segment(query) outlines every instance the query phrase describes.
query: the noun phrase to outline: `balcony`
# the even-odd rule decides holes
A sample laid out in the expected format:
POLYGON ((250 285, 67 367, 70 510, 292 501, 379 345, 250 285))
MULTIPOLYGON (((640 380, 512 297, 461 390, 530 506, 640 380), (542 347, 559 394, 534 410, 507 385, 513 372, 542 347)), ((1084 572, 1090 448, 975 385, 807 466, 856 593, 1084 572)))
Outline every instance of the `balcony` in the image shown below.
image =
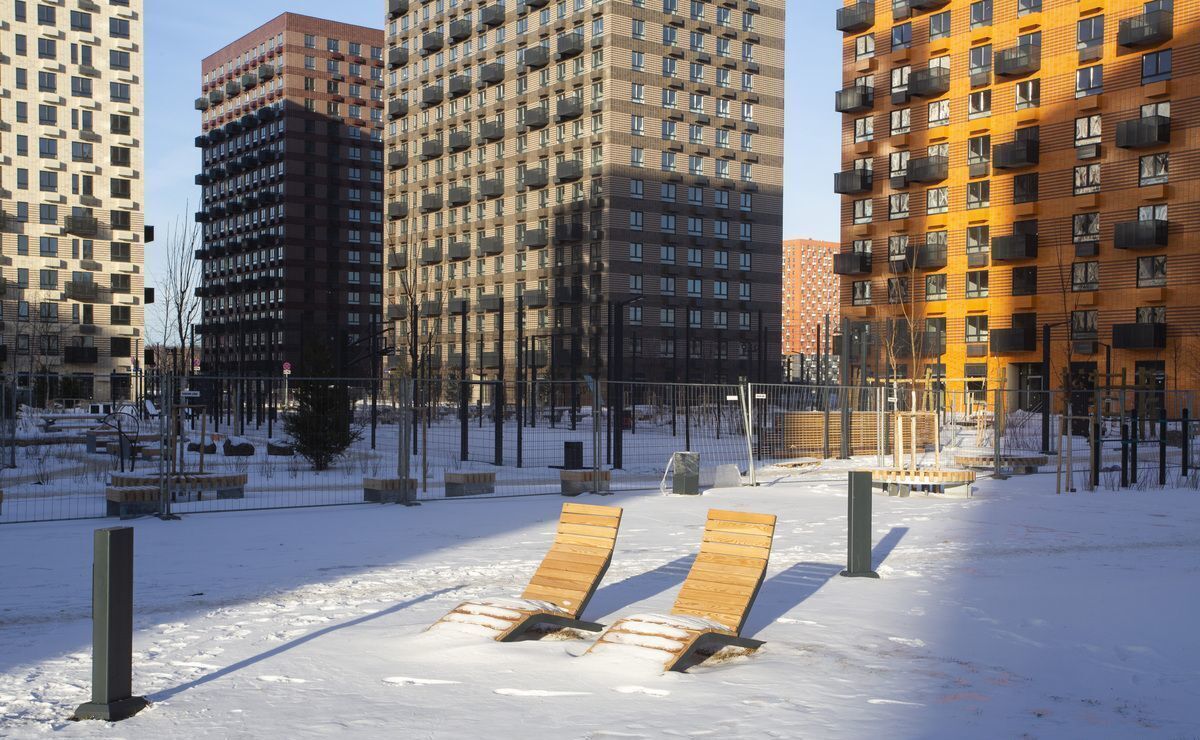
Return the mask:
POLYGON ((835 174, 834 192, 838 194, 847 195, 866 193, 871 191, 873 187, 873 171, 864 169, 851 169, 835 174))
POLYGON ((1113 325, 1112 345, 1114 349, 1140 350, 1145 349, 1165 349, 1166 343, 1167 325, 1163 323, 1128 323, 1113 325))
POLYGON ((429 32, 422 35, 420 51, 422 56, 428 55, 440 50, 444 47, 444 40, 442 34, 435 32, 429 32))
POLYGON ((406 167, 409 161, 409 155, 407 151, 403 150, 393 150, 388 153, 387 160, 388 168, 395 169, 406 167))
POLYGON ((503 5, 498 4, 494 4, 481 9, 479 20, 481 26, 493 27, 497 27, 502 25, 504 21, 505 10, 503 5))
POLYGON ((497 369, 500 365, 500 354, 497 352, 482 352, 481 363, 485 369, 497 369))
POLYGON ((68 364, 80 364, 93 365, 98 363, 98 349, 93 346, 89 347, 85 346, 71 346, 69 345, 64 347, 64 362, 68 364))
POLYGON ((861 1, 856 4, 837 9, 836 29, 845 34, 854 34, 871 28, 875 20, 875 3, 861 1))
POLYGON ((1117 249, 1155 249, 1167 247, 1169 240, 1169 222, 1165 220, 1140 220, 1115 224, 1114 245, 1117 249))
POLYGON ((66 299, 87 302, 91 302, 96 300, 99 295, 99 289, 97 284, 91 281, 69 281, 64 284, 66 299))
POLYGON ((202 111, 206 110, 210 107, 210 103, 207 97, 200 97, 194 100, 194 106, 195 110, 202 111))
POLYGON ((562 60, 574 57, 581 54, 584 48, 584 41, 582 33, 575 32, 563 35, 558 38, 557 43, 556 60, 562 60))
POLYGON ((548 304, 548 300, 547 291, 540 289, 535 289, 531 290, 526 290, 522 295, 523 304, 525 308, 545 308, 548 304))
POLYGON ((194 138, 194 146, 197 148, 203 148, 209 145, 209 141, 208 137, 202 134, 194 138))
POLYGON ((241 84, 244 89, 248 89, 257 85, 259 81, 257 75, 253 73, 246 73, 241 76, 240 81, 241 84))
POLYGON ((393 252, 389 255, 388 262, 388 270, 400 270, 407 269, 408 265, 408 255, 404 252, 393 252))
POLYGON ((582 177, 583 163, 579 160, 571 159, 561 161, 556 164, 555 177, 556 183, 561 183, 577 181, 582 177))
POLYGON ((503 81, 504 77, 504 67, 502 63, 490 63, 481 67, 479 75, 480 81, 486 85, 496 84, 503 81))
POLYGON ((399 320, 404 320, 408 318, 408 305, 405 303, 397 303, 388 306, 387 316, 388 320, 394 321, 399 320))
POLYGON ((239 82, 231 80, 225 84, 224 91, 227 96, 231 97, 241 93, 241 86, 239 82))
POLYGON ((560 122, 568 120, 572 120, 581 117, 583 110, 583 102, 581 98, 577 96, 572 96, 558 100, 556 104, 556 122, 560 122))
POLYGON ((409 60, 409 50, 406 48, 394 47, 388 50, 387 60, 389 68, 394 69, 398 68, 407 64, 409 60))
POLYGON ((993 262, 1018 261, 1036 259, 1038 251, 1038 237, 1036 233, 1015 233, 1011 235, 994 238, 992 242, 992 258, 993 262))
POLYGON ((1040 143, 1038 139, 1032 138, 993 146, 993 166, 998 170, 1012 170, 1035 166, 1039 163, 1040 155, 1040 143))
POLYGON ((441 103, 444 98, 443 88, 439 86, 428 86, 421 90, 420 106, 423 108, 431 107, 441 103))
POLYGON ((554 300, 557 305, 572 305, 580 303, 582 299, 582 287, 567 285, 563 284, 556 287, 554 295, 554 300))
POLYGON ((209 92, 208 97, 211 104, 218 104, 224 101, 225 96, 223 91, 219 89, 214 89, 209 92))
POLYGON ((469 259, 471 255, 470 243, 467 241, 451 241, 448 247, 448 259, 455 261, 469 259))
MULTIPOLYGON (((448 301, 448 312, 453 315, 462 315, 468 313, 468 301, 466 297, 450 297, 448 301)), ((454 366, 458 366, 461 359, 457 356, 452 356, 451 363, 454 366)))
POLYGON ((1003 50, 995 54, 994 63, 994 71, 997 76, 1006 77, 1019 77, 1041 70, 1041 47, 1036 45, 1028 44, 1003 50))
POLYGON ((471 143, 471 137, 468 131, 462 130, 460 131, 452 131, 448 137, 448 147, 449 151, 454 152, 464 151, 470 147, 471 143))
POLYGON ((926 68, 914 70, 910 75, 908 89, 909 95, 917 97, 930 98, 939 96, 948 92, 950 87, 950 70, 945 68, 937 67, 935 68, 926 68))
POLYGON ((989 333, 990 350, 992 354, 997 355, 1036 351, 1036 333, 1032 327, 1015 327, 1004 329, 992 329, 989 333))
POLYGON ((420 252, 418 262, 423 265, 439 264, 442 260, 442 249, 438 246, 424 247, 420 252))
POLYGON ((570 223, 560 223, 555 226, 555 239, 556 243, 581 241, 583 237, 583 228, 581 223, 574 222, 570 223))
POLYGON ((407 218, 409 213, 409 207, 407 203, 401 202, 393 202, 388 204, 388 218, 391 220, 395 220, 407 218))
POLYGON ((469 38, 472 32, 471 21, 467 19, 457 19, 450 22, 448 28, 448 35, 450 43, 455 43, 469 38))
POLYGON ((548 241, 547 231, 543 229, 528 229, 520 239, 521 246, 528 249, 534 249, 547 247, 548 241))
POLYGON ((1165 116, 1155 115, 1118 123, 1116 134, 1116 144, 1118 148, 1133 149, 1148 148, 1168 144, 1171 140, 1171 119, 1165 116))
POLYGON ((493 293, 480 296, 476 306, 478 310, 486 312, 496 312, 500 311, 503 305, 503 296, 500 294, 493 293))
POLYGON ((918 245, 915 264, 918 269, 929 270, 936 270, 946 267, 948 263, 947 258, 947 247, 943 244, 928 244, 924 245, 918 245))
POLYGON ((477 256, 493 256, 502 254, 504 249, 503 239, 499 236, 493 236, 480 239, 477 249, 477 256))
POLYGON ((436 193, 426 193, 422 195, 420 209, 422 213, 429 213, 437 211, 442 208, 442 198, 440 194, 436 193))
POLYGON ((948 156, 939 156, 916 157, 909 160, 906 178, 909 183, 936 183, 945 180, 948 175, 948 156))
POLYGON ((447 85, 448 93, 451 99, 468 95, 471 90, 471 80, 469 76, 463 75, 455 75, 450 78, 447 85))
POLYGON ((267 122, 273 120, 276 116, 276 109, 271 106, 265 106, 258 109, 255 113, 256 116, 260 122, 267 122))
POLYGON ((498 121, 488 121, 480 124, 479 135, 480 143, 485 142, 493 142, 503 139, 504 133, 504 128, 502 123, 498 121))
POLYGON ((482 181, 479 190, 479 194, 489 199, 503 196, 504 184, 502 177, 495 177, 482 181))
POLYGON ((194 184, 200 186, 207 186, 212 183, 212 179, 209 175, 204 173, 201 173, 194 176, 194 184))
POLYGON ((260 81, 266 81, 274 78, 276 72, 274 66, 267 64, 258 66, 257 70, 257 74, 260 81))
POLYGON ((457 187, 452 187, 448 190, 447 201, 448 205, 453 207, 465 205, 470 202, 471 196, 470 188, 459 186, 457 187))
POLYGON ((1173 36, 1173 14, 1171 10, 1156 10, 1120 21, 1118 29, 1118 45, 1127 48, 1139 48, 1155 45, 1170 40, 1173 36))
POLYGON ((198 211, 194 213, 194 219, 196 223, 209 223, 211 220, 210 213, 203 211, 198 211))
POLYGON ((526 68, 533 69, 540 69, 546 66, 549 62, 549 48, 542 46, 534 46, 526 48, 524 55, 524 64, 526 68))
POLYGON ((874 88, 864 85, 854 85, 835 92, 835 111, 841 113, 854 113, 872 110, 874 106, 874 88))
POLYGON ((409 0, 388 0, 387 9, 388 19, 395 19, 408 13, 409 7, 409 0))
POLYGON ((540 189, 548 186, 548 176, 546 170, 539 167, 540 168, 528 169, 518 183, 528 189, 540 189))
POLYGON ((936 10, 948 4, 950 0, 908 0, 909 7, 914 10, 921 11, 936 10))
POLYGON ((389 101, 387 110, 389 119, 396 119, 407 115, 409 110, 409 104, 407 100, 401 99, 394 99, 389 101))
POLYGON ((872 254, 865 252, 848 252, 834 255, 833 266, 833 272, 838 275, 865 275, 871 273, 872 265, 872 254))
POLYGON ((545 127, 549 122, 549 118, 548 109, 541 107, 534 107, 526 110, 523 124, 530 129, 540 129, 545 127))
POLYGON ((420 315, 423 317, 433 317, 440 316, 442 312, 442 305, 440 300, 425 300, 421 302, 420 311, 420 315))
POLYGON ((526 351, 526 366, 531 367, 545 367, 548 359, 548 353, 544 350, 537 350, 531 349, 526 351))
POLYGON ((441 156, 443 152, 443 146, 441 141, 436 139, 430 139, 421 142, 420 158, 424 161, 435 159, 441 156))
POLYGON ((945 354, 946 348, 946 336, 943 332, 935 331, 928 331, 912 333, 903 328, 897 328, 891 345, 896 358, 912 358, 915 352, 920 358, 934 358, 945 354))
POLYGON ((77 236, 86 237, 96 237, 99 228, 97 220, 93 217, 84 215, 70 215, 65 218, 64 223, 64 228, 67 233, 77 236))

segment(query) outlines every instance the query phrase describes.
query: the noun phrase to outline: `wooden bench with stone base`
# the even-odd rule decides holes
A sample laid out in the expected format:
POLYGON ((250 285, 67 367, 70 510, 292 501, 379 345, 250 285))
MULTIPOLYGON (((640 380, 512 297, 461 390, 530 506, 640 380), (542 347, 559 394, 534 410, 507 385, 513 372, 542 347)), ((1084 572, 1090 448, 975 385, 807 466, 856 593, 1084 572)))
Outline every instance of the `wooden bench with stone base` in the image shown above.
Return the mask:
POLYGON ((496 641, 513 641, 537 625, 594 632, 602 631, 603 626, 580 619, 610 564, 622 514, 622 508, 564 503, 554 542, 520 598, 489 598, 464 602, 429 628, 450 623, 471 626, 492 634, 496 641))
POLYGON ((871 469, 873 485, 884 488, 891 496, 907 497, 914 487, 937 493, 945 493, 948 488, 968 486, 976 481, 976 472, 968 470, 929 469, 906 470, 890 468, 892 469, 871 469))
POLYGON ((447 471, 444 475, 445 495, 447 498, 495 493, 495 473, 486 471, 458 472, 447 471))
MULTIPOLYGON (((1049 464, 1048 456, 1038 454, 1020 455, 1007 454, 999 456, 999 464, 1002 472, 1012 475, 1031 475, 1039 472, 1039 468, 1049 464)), ((965 468, 976 470, 993 470, 996 464, 996 459, 993 455, 983 453, 979 454, 956 455, 954 459, 955 464, 965 468)))
POLYGON ((416 479, 408 478, 406 486, 404 480, 397 478, 364 478, 363 485, 363 498, 364 502, 381 503, 394 503, 415 504, 417 485, 416 479))
POLYGON ((560 473, 561 494, 565 496, 575 496, 596 491, 609 493, 611 480, 611 471, 606 470, 579 469, 575 470, 562 469, 560 473), (598 485, 594 485, 594 481, 598 481, 598 485))
POLYGON ((160 509, 160 502, 161 492, 157 485, 152 486, 109 486, 106 490, 106 516, 117 516, 122 519, 127 519, 142 516, 157 514, 160 509))
MULTIPOLYGON (((168 492, 174 502, 201 501, 205 493, 212 492, 217 499, 242 499, 245 495, 245 487, 248 481, 248 473, 178 473, 168 477, 168 492)), ((128 473, 113 473, 110 478, 109 489, 154 489, 156 497, 159 489, 159 477, 154 474, 128 473)))
POLYGON ((709 511, 700 550, 669 614, 641 614, 623 618, 607 630, 587 652, 611 646, 633 646, 661 653, 666 671, 684 671, 726 648, 740 648, 752 653, 764 643, 739 635, 762 584, 771 550, 776 520, 774 515, 727 511, 713 509, 709 511))

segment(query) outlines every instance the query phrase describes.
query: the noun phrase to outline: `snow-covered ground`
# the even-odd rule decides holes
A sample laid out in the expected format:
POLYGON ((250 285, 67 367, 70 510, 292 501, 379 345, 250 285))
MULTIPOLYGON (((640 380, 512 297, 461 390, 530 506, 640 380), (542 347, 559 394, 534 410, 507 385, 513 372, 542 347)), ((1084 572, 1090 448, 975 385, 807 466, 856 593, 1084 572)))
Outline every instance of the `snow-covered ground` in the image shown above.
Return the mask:
POLYGON ((0 526, 0 736, 175 738, 230 737, 581 738, 1200 737, 1200 643, 1194 631, 1200 607, 1200 494, 1193 491, 1104 491, 1054 496, 1052 475, 980 482, 972 499, 874 497, 877 580, 840 578, 847 543, 844 471, 829 466, 796 477, 764 472, 760 488, 724 489, 691 498, 632 493, 577 501, 626 507, 614 562, 585 616, 605 623, 627 613, 668 610, 696 550, 709 506, 779 514, 770 571, 744 632, 767 643, 758 654, 663 676, 655 662, 630 653, 583 655, 587 641, 548 639, 502 645, 452 628, 423 631, 462 599, 519 594, 552 539, 561 497, 438 501, 416 508, 369 506, 191 515, 177 522, 135 520, 137 564, 134 685, 153 705, 119 726, 66 721, 89 692, 89 595, 91 530, 110 522, 80 521, 0 526))

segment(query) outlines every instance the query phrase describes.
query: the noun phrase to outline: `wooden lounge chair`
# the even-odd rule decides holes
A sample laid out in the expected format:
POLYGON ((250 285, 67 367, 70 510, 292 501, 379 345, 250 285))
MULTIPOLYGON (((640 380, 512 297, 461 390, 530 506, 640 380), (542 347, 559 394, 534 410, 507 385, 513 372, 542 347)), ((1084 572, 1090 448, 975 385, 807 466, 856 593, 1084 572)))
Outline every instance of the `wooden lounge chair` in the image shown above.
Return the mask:
POLYGON ((429 629, 443 623, 455 623, 473 625, 494 630, 496 641, 512 641, 538 624, 595 632, 603 631, 604 625, 584 621, 580 618, 610 564, 623 509, 616 507, 567 503, 563 506, 554 543, 520 598, 492 598, 463 602, 429 629))
POLYGON ((738 647, 753 651, 764 643, 741 637, 740 632, 763 581, 771 549, 776 516, 713 509, 709 511, 701 548, 669 614, 642 614, 623 618, 607 630, 587 652, 606 644, 632 645, 662 652, 665 659, 664 670, 683 671, 726 647, 738 647))

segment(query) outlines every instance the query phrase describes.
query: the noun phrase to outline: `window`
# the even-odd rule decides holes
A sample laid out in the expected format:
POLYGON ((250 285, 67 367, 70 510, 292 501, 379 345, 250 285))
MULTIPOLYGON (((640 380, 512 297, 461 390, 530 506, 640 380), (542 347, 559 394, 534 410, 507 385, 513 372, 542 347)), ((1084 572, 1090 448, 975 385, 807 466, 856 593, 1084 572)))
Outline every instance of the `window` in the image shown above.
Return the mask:
POLYGON ((1101 140, 1101 114, 1096 114, 1075 119, 1075 147, 1095 144, 1099 144, 1101 140))
POLYGON ((1016 109, 1021 110, 1040 106, 1040 79, 1034 79, 1017 83, 1015 88, 1016 92, 1016 109))
POLYGON ((1073 215, 1073 242, 1077 244, 1093 243, 1099 241, 1100 235, 1100 214, 1093 212, 1073 215))
POLYGON ((630 179, 630 196, 636 199, 640 199, 644 197, 644 181, 640 179, 630 179))
POLYGON ((990 116, 991 112, 992 96, 992 90, 988 89, 970 93, 968 99, 968 118, 971 119, 990 116))
POLYGON ((972 315, 965 318, 965 341, 969 343, 986 343, 988 340, 988 316, 972 315))
POLYGON ((929 37, 931 40, 949 37, 951 33, 951 14, 948 10, 931 16, 929 20, 929 37))
POLYGON ((1074 193, 1077 195, 1091 193, 1095 193, 1100 191, 1100 164, 1090 164, 1074 167, 1074 193))
POLYGON ((1165 203, 1156 205, 1140 206, 1138 210, 1138 221, 1168 221, 1168 207, 1165 203))
POLYGON ((909 133, 911 129, 911 109, 906 108, 891 111, 890 116, 890 131, 891 135, 897 135, 909 133))
POLYGON ((911 46, 912 42, 912 29, 911 22, 893 26, 891 36, 891 46, 893 50, 906 48, 911 46))
POLYGON ((888 279, 887 285, 888 295, 888 302, 891 304, 899 304, 907 302, 910 298, 910 282, 908 277, 894 277, 888 279))
POLYGON ((1012 295, 1016 296, 1037 294, 1037 266, 1015 267, 1012 273, 1012 295))
POLYGON ((110 322, 113 325, 130 325, 130 320, 131 312, 129 306, 111 305, 110 322))
POLYGON ((1169 167, 1169 153, 1165 152, 1140 157, 1139 173, 1141 186, 1168 183, 1169 167))
POLYGON ((1076 71, 1076 98, 1100 94, 1103 92, 1103 65, 1096 65, 1088 67, 1082 68, 1076 71))
POLYGON ((867 224, 871 223, 873 217, 872 212, 873 201, 868 198, 854 201, 853 208, 853 219, 855 224, 867 224))
POLYGON ((1020 203, 1033 202, 1038 200, 1039 186, 1039 178, 1037 173, 1029 173, 1015 176, 1013 182, 1013 203, 1020 203))
POLYGON ((642 262, 643 258, 643 243, 630 242, 629 247, 629 260, 632 262, 642 262))
POLYGON ((966 298, 983 298, 988 296, 989 292, 989 273, 985 270, 976 270, 966 272, 966 298))
POLYGON ((110 19, 110 35, 119 38, 130 38, 130 22, 126 19, 114 17, 110 19))
POLYGON ((947 275, 943 272, 942 274, 928 275, 925 280, 925 301, 939 301, 947 299, 947 275))
POLYGON ((1166 283, 1167 256, 1147 256, 1138 258, 1137 267, 1137 287, 1164 287, 1166 283))
POLYGON ((858 306, 867 305, 871 305, 871 283, 868 281, 856 281, 852 283, 852 304, 858 306))
POLYGON ((891 91, 894 97, 898 95, 902 95, 904 101, 908 100, 907 93, 911 70, 911 66, 904 66, 893 69, 891 73, 891 91))
POLYGON ((635 19, 632 22, 632 39, 641 40, 645 39, 645 20, 635 19))
POLYGON ((895 220, 896 219, 907 218, 909 214, 909 193, 897 193, 889 196, 889 219, 895 220))
POLYGON ((644 71, 645 65, 645 60, 644 53, 639 51, 632 52, 631 66, 634 71, 644 71))
POLYGON ((1136 313, 1136 321, 1140 324, 1166 324, 1166 307, 1160 306, 1153 306, 1151 307, 1138 307, 1136 313))
POLYGON ((1098 311, 1094 310, 1077 310, 1072 312, 1070 328, 1072 340, 1094 340, 1098 337, 1097 320, 1098 311))
POLYGON ((873 140, 873 117, 863 117, 855 120, 855 142, 869 141, 873 140))
MULTIPOLYGON (((1094 50, 1098 53, 1103 45, 1104 37, 1104 16, 1100 15, 1082 19, 1077 23, 1077 48, 1082 52, 1089 50, 1094 50)), ((1081 54, 1081 58, 1096 58, 1089 55, 1081 54)))
POLYGON ((990 163, 991 151, 990 135, 983 135, 968 138, 968 152, 967 161, 969 165, 984 164, 990 163))
POLYGON ((970 5, 970 28, 986 27, 992 25, 992 0, 978 0, 970 5))
POLYGON ((1036 12, 1040 12, 1042 9, 1042 0, 1018 0, 1017 7, 1017 15, 1020 16, 1036 12))
POLYGON ((866 34, 855 39, 856 58, 861 59, 873 57, 875 53, 875 40, 873 34, 866 34))
POLYGON ((940 100, 928 103, 928 126, 932 128, 938 126, 948 125, 950 121, 950 100, 940 100))
POLYGON ((1142 83, 1147 84, 1153 82, 1170 79, 1172 74, 1172 58, 1170 49, 1145 54, 1142 59, 1142 83))
POLYGON ((947 212, 949 207, 949 187, 940 187, 927 190, 927 201, 926 210, 928 214, 938 214, 947 212))
POLYGON ((1078 292, 1097 291, 1099 286, 1099 262, 1095 261, 1081 262, 1072 264, 1072 291, 1078 292))
POLYGON ((990 79, 992 68, 992 46, 989 44, 980 46, 971 47, 969 51, 968 66, 968 72, 972 78, 972 84, 986 84, 990 79))

